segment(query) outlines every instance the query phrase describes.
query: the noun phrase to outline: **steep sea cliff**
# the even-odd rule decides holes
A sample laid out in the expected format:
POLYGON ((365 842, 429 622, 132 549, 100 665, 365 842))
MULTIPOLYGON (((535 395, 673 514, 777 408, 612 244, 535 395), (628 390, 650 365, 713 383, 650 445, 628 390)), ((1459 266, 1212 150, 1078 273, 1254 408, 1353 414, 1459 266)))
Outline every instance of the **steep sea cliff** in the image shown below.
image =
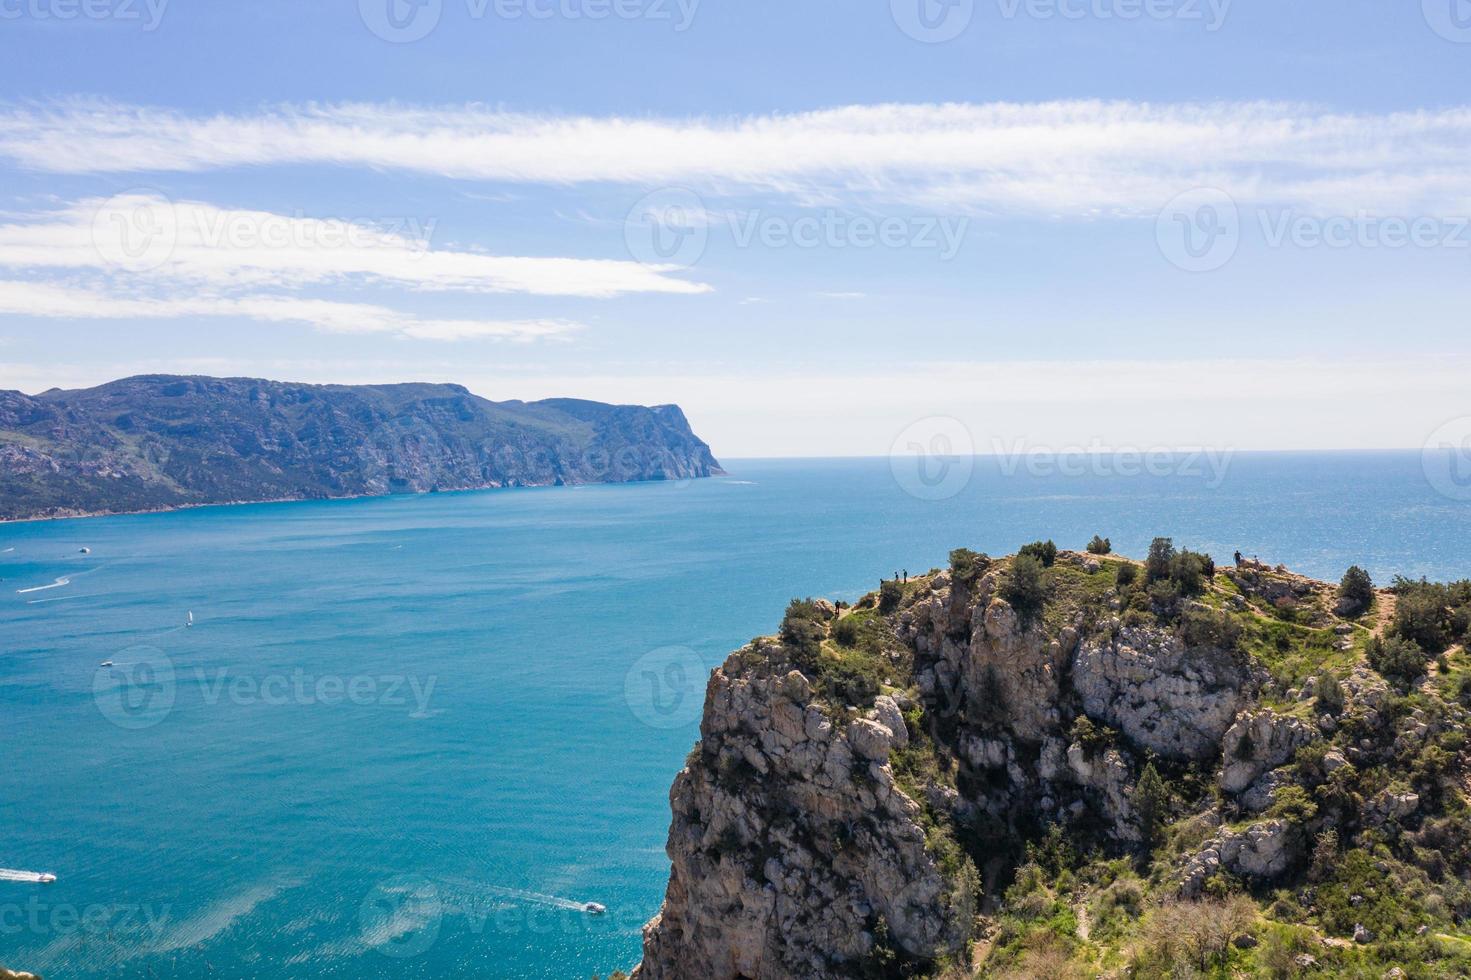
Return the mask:
POLYGON ((206 504, 330 498, 491 488, 698 478, 722 472, 706 444, 695 436, 678 406, 617 406, 571 399, 494 403, 453 384, 411 384, 372 386, 307 385, 258 380, 154 375, 130 378, 82 391, 51 390, 35 396, 0 391, 0 520, 156 510, 206 504))
POLYGON ((1047 542, 1000 561, 958 549, 949 569, 890 583, 847 609, 822 600, 793 600, 777 636, 754 639, 711 675, 698 742, 671 790, 670 879, 662 911, 645 929, 644 980, 921 977, 1466 976, 1471 946, 1463 937, 1471 905, 1465 724, 1471 719, 1471 665, 1463 646, 1471 616, 1471 585, 1397 581, 1391 590, 1341 588, 1247 560, 1226 568, 1160 540, 1145 564, 1107 554, 1057 553, 1047 542))

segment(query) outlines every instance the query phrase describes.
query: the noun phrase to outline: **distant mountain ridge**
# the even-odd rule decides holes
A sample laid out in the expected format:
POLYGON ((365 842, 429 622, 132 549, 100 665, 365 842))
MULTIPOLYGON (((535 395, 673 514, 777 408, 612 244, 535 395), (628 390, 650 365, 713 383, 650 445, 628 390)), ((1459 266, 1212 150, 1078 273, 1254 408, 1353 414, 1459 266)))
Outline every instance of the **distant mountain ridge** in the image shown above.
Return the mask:
POLYGON ((53 389, 35 396, 0 390, 0 520, 145 511, 217 503, 329 498, 491 488, 699 478, 723 473, 708 446, 693 433, 679 406, 618 406, 574 399, 492 402, 454 384, 312 385, 243 378, 145 375, 80 390, 53 389))

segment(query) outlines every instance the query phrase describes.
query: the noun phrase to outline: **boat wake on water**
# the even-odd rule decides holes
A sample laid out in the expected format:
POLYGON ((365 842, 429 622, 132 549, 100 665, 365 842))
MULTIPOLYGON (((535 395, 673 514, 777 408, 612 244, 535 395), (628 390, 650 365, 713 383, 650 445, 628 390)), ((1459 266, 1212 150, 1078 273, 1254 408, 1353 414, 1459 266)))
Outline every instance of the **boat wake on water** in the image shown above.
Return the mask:
POLYGON ((59 577, 50 584, 21 589, 16 590, 18 594, 28 594, 66 586, 70 584, 71 580, 66 577, 59 577))
POLYGON ((0 869, 0 881, 5 881, 25 883, 49 883, 55 881, 55 876, 47 873, 5 869, 0 869))

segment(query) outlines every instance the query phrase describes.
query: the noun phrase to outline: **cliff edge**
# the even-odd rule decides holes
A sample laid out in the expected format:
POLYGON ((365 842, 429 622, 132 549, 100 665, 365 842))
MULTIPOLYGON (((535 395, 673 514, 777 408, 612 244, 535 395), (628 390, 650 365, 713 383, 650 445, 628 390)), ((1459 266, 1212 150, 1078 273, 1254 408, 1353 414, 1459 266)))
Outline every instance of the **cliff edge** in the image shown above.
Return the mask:
POLYGON ((643 980, 925 977, 1471 976, 1471 829, 1465 725, 1471 718, 1471 664, 1462 645, 1471 622, 1471 583, 1442 586, 1397 580, 1392 590, 1339 587, 1247 561, 1224 569, 1161 538, 1143 564, 1109 554, 1059 552, 1047 541, 999 561, 959 548, 949 568, 884 586, 852 606, 794 599, 778 632, 736 651, 710 677, 699 741, 671 789, 670 879, 663 907, 644 932, 643 980))

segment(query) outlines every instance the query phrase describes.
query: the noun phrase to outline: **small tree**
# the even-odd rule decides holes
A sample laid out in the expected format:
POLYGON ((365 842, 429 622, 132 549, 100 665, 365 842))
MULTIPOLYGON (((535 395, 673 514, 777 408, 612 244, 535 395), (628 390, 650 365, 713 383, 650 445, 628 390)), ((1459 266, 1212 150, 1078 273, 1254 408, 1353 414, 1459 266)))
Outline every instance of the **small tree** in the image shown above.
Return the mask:
POLYGON ((1137 566, 1129 562, 1124 562, 1118 565, 1116 576, 1116 581, 1118 586, 1122 588, 1126 588, 1132 585, 1136 581, 1138 570, 1137 566))
POLYGON ((1171 537, 1156 537, 1152 541, 1145 564, 1146 580, 1150 583, 1169 577, 1172 562, 1176 554, 1171 537))
POLYGON ((858 638, 858 629, 854 620, 850 617, 838 620, 832 627, 832 637, 841 647, 850 648, 856 646, 858 638))
POLYGON ((1376 636, 1371 639, 1365 652, 1371 666, 1382 675, 1406 685, 1427 673, 1426 653, 1417 645, 1401 636, 1390 636, 1387 640, 1376 636))
POLYGON ((1000 591, 1002 597, 1018 612, 1025 624, 1030 624, 1043 607, 1046 597, 1045 569, 1042 562, 1032 555, 1020 554, 1013 562, 1000 591))
POLYGON ((878 610, 882 614, 888 615, 897 609, 903 597, 903 588, 896 580, 883 581, 880 589, 878 610))
POLYGON ((1165 823, 1169 796, 1168 788, 1153 763, 1147 763, 1132 792, 1132 801, 1138 820, 1142 839, 1146 848, 1151 850, 1158 844, 1161 831, 1165 823))
POLYGON ((1341 580, 1338 592, 1339 598, 1339 608, 1344 616, 1357 617, 1369 609, 1374 599, 1374 591, 1372 579, 1366 571, 1355 565, 1348 569, 1341 580))
POLYGON ((1036 541, 1023 546, 1018 552, 1018 556, 1031 556, 1037 558, 1044 567, 1051 567, 1055 562, 1058 550, 1054 542, 1050 540, 1044 541, 1036 541))
POLYGON ((1331 673, 1324 673, 1317 678, 1316 693, 1316 703, 1318 711, 1333 716, 1339 715, 1343 710, 1345 704, 1343 686, 1339 680, 1331 673))
POLYGON ((1087 550, 1090 554, 1099 555, 1106 555, 1111 553, 1111 540, 1095 534, 1087 546, 1087 550))
POLYGON ((962 547, 954 549, 950 552, 950 567, 952 578, 955 582, 969 586, 985 571, 990 562, 989 556, 962 547))

